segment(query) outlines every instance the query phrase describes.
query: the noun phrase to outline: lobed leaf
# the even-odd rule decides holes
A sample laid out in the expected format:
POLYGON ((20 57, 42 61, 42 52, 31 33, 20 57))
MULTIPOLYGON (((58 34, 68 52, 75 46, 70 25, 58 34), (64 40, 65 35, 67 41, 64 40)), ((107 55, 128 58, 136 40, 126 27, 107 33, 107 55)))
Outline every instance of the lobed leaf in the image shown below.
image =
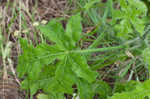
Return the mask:
POLYGON ((65 33, 64 29, 61 23, 59 22, 55 19, 51 20, 50 22, 47 22, 49 23, 43 26, 41 25, 38 27, 43 34, 47 37, 48 37, 48 39, 54 42, 60 46, 58 47, 64 48, 63 39, 65 39, 64 35, 65 33))
POLYGON ((80 99, 92 99, 94 96, 94 91, 92 89, 92 85, 91 84, 86 82, 85 80, 81 79, 79 80, 78 81, 77 86, 78 88, 80 99))
POLYGON ((98 76, 97 72, 92 71, 89 67, 88 65, 85 57, 79 54, 71 54, 70 57, 69 61, 72 68, 72 71, 75 72, 75 73, 77 76, 82 78, 86 80, 90 83, 96 80, 97 74, 98 76))
POLYGON ((66 34, 71 40, 72 45, 76 46, 74 45, 80 40, 82 31, 82 27, 80 14, 79 13, 76 15, 72 16, 69 20, 67 24, 66 30, 66 34))

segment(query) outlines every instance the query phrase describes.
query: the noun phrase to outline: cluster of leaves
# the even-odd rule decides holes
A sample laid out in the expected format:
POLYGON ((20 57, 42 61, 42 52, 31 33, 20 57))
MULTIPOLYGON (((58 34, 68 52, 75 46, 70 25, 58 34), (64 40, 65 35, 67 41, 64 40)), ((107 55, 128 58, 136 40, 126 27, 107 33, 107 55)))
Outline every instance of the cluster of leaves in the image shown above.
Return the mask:
MULTIPOLYGON (((113 91, 111 89, 109 85, 100 79, 100 75, 97 73, 97 69, 101 68, 119 61, 123 62, 125 68, 123 74, 122 72, 121 77, 123 77, 127 74, 132 64, 136 62, 137 58, 143 61, 145 66, 150 67, 150 53, 148 40, 149 38, 147 37, 143 39, 142 37, 147 33, 145 22, 143 19, 147 13, 147 9, 144 3, 139 0, 120 0, 117 2, 120 6, 120 8, 114 9, 113 6, 113 0, 109 0, 103 18, 95 18, 91 16, 93 23, 98 24, 97 19, 103 20, 103 31, 91 45, 88 49, 81 49, 79 45, 82 36, 82 29, 81 18, 80 14, 76 14, 69 19, 65 30, 59 19, 54 19, 49 22, 45 25, 38 26, 38 29, 42 32, 44 36, 51 44, 48 44, 46 40, 35 46, 31 43, 24 39, 20 39, 20 42, 23 53, 19 58, 19 62, 17 68, 18 76, 23 79, 22 84, 22 88, 30 91, 31 98, 38 90, 42 90, 45 94, 42 94, 37 97, 45 97, 44 99, 60 99, 64 99, 64 94, 69 94, 73 95, 75 93, 82 99, 92 99, 98 93, 100 99, 108 99, 106 98, 115 99, 142 99, 149 96, 149 92, 150 88, 148 86, 150 82, 149 79, 143 83, 136 82, 134 83, 126 83, 123 87, 115 85, 113 91), (88 65, 89 56, 91 52, 99 52, 108 50, 111 50, 110 52, 103 53, 103 55, 98 55, 92 60, 94 60, 91 66, 88 65), (117 45, 122 43, 126 43, 117 47, 99 48, 93 48, 101 44, 102 47, 106 47, 106 45, 117 45), (108 14, 113 18, 109 25, 104 22, 107 18, 108 14), (112 52, 112 48, 113 49, 119 49, 122 48, 124 49, 121 51, 116 50, 112 52), (125 54, 124 50, 129 50, 128 55, 125 54), (108 43, 106 44, 102 44, 101 40, 108 43), (113 97, 108 97, 110 94, 111 96, 114 91, 113 97), (128 44, 128 42, 132 42, 132 44, 128 44), (136 54, 138 50, 140 53, 136 54), (131 56, 130 59, 128 56, 131 56), (105 27, 107 30, 106 32, 105 27)), ((99 0, 89 0, 87 4, 83 8, 89 13, 94 12, 93 10, 91 11, 90 9, 94 4, 99 2, 99 0)))
MULTIPOLYGON (((137 82, 136 85, 137 86, 133 85, 134 86, 136 87, 134 88, 129 87, 131 88, 131 89, 127 91, 120 93, 116 93, 111 97, 107 99, 149 99, 150 96, 149 91, 150 93, 150 88, 149 83, 150 85, 150 80, 148 80, 143 83, 137 82)), ((130 86, 125 86, 128 87, 130 86)))
MULTIPOLYGON (((148 40, 149 38, 149 26, 147 26, 145 21, 144 20, 145 17, 147 17, 147 8, 143 1, 141 0, 119 0, 120 8, 121 9, 113 9, 112 12, 112 24, 114 25, 114 29, 117 37, 121 38, 121 40, 128 41, 129 39, 131 40, 135 40, 133 39, 138 38, 137 42, 133 43, 132 47, 131 44, 128 49, 129 50, 130 50, 135 57, 139 57, 143 61, 145 65, 144 67, 148 68, 149 71, 150 69, 149 70, 150 64, 149 62, 150 58, 150 52, 148 40), (132 48, 133 45, 135 48, 132 48), (137 47, 135 47, 136 45, 137 47)), ((122 92, 118 92, 114 93, 112 97, 108 98, 109 99, 148 99, 150 98, 149 94, 150 90, 149 86, 150 82, 149 78, 146 82, 145 80, 144 83, 136 82, 135 82, 136 84, 132 85, 135 87, 131 89, 130 86, 126 86, 128 88, 130 88, 130 89, 131 90, 125 90, 122 92)), ((136 60, 135 62, 137 62, 136 60)), ((142 64, 141 62, 140 64, 142 64)), ((127 85, 127 83, 125 84, 127 85)), ((133 84, 129 84, 131 85, 133 84)))
MULTIPOLYGON (((22 88, 26 89, 30 89, 30 92, 31 96, 35 94, 39 89, 41 89, 45 92, 51 94, 52 97, 53 95, 53 99, 63 99, 65 93, 69 94, 73 94, 74 90, 73 85, 77 87, 78 94, 79 94, 81 99, 92 99, 92 98, 96 92, 100 92, 96 90, 102 90, 101 85, 102 84, 106 86, 106 92, 108 88, 109 89, 110 89, 108 85, 101 81, 96 81, 96 77, 99 76, 97 72, 91 70, 87 63, 87 61, 85 57, 82 53, 79 47, 76 46, 78 41, 80 40, 82 31, 81 19, 80 14, 71 17, 66 27, 66 32, 59 21, 54 19, 50 21, 47 25, 38 27, 45 36, 48 39, 54 43, 50 45, 49 45, 45 43, 41 43, 35 47, 31 44, 27 44, 27 40, 22 39, 20 40, 23 51, 23 53, 19 58, 19 64, 17 68, 18 73, 19 77, 24 78, 24 80, 22 83, 22 88)), ((110 93, 108 92, 106 93, 104 89, 102 92, 102 96, 106 97, 106 94, 110 93)))
POLYGON ((147 12, 147 8, 145 4, 139 0, 119 0, 119 3, 121 7, 120 9, 115 9, 112 11, 113 17, 113 19, 112 24, 116 24, 118 21, 119 19, 119 24, 115 25, 116 33, 117 31, 117 36, 125 39, 129 39, 130 36, 129 33, 133 33, 132 23, 135 28, 140 34, 139 35, 143 36, 144 27, 145 29, 144 21, 140 19, 143 18, 145 15, 146 17, 147 12))

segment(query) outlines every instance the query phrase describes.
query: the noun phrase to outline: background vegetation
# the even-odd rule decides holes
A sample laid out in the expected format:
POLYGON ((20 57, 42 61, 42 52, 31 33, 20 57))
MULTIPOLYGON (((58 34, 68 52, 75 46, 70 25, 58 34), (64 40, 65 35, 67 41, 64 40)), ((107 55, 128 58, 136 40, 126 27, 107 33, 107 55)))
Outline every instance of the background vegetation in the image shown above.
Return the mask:
POLYGON ((1 24, 0 29, 0 56, 1 80, 0 84, 7 81, 7 85, 12 87, 2 87, 0 90, 7 89, 5 93, 0 94, 3 98, 15 96, 11 99, 19 98, 24 99, 150 99, 150 81, 149 77, 150 67, 150 37, 149 33, 150 29, 150 23, 149 10, 150 0, 35 0, 15 0, 13 1, 9 0, 7 1, 1 1, 0 8, 0 20, 1 24), (14 93, 10 93, 15 89, 14 93))

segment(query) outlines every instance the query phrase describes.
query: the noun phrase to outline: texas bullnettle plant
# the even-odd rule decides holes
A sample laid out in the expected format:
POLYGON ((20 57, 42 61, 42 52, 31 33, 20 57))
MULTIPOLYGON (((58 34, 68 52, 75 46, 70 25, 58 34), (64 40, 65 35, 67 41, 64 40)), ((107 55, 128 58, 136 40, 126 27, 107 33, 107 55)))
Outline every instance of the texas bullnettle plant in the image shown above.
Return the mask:
MULTIPOLYGON (((127 0, 128 2, 124 0, 118 0, 121 7, 120 9, 114 9, 113 7, 109 7, 108 9, 112 18, 111 22, 106 26, 110 26, 114 33, 115 34, 111 34, 107 33, 107 35, 113 35, 109 37, 116 37, 118 39, 113 41, 121 40, 116 44, 111 44, 116 46, 98 48, 94 48, 96 44, 99 40, 100 36, 91 44, 89 48, 82 49, 79 45, 81 38, 83 37, 81 20, 82 20, 80 13, 77 14, 70 17, 65 27, 62 25, 60 20, 56 19, 51 20, 45 25, 41 25, 37 27, 41 32, 45 39, 39 44, 35 46, 30 42, 30 43, 25 39, 20 39, 21 49, 22 47, 22 53, 19 58, 17 69, 18 75, 22 80, 22 89, 29 90, 31 99, 41 89, 47 99, 65 99, 65 94, 74 96, 74 98, 79 96, 82 99, 91 99, 98 94, 100 99, 142 99, 149 96, 149 80, 145 81, 144 83, 136 82, 136 85, 133 87, 129 86, 130 90, 124 90, 120 93, 112 89, 107 83, 100 79, 100 75, 97 71, 98 67, 93 67, 88 64, 88 60, 92 53, 99 52, 105 52, 104 55, 107 55, 107 53, 114 55, 114 50, 116 55, 118 55, 121 53, 116 53, 121 50, 123 55, 125 58, 121 60, 123 62, 130 58, 125 54, 125 50, 131 52, 133 55, 131 62, 135 61, 136 56, 143 60, 144 66, 149 67, 150 51, 148 45, 148 36, 144 35, 148 35, 144 19, 146 15, 147 9, 144 3, 139 0, 127 0), (143 43, 137 43, 141 41, 143 43), (50 40, 50 44, 48 43, 50 40), (76 94, 76 96, 73 95, 76 94)), ((110 64, 117 62, 122 57, 119 57, 110 64)), ((128 72, 128 65, 126 70, 123 76, 128 72)), ((99 2, 95 0, 95 2, 93 0, 93 4, 99 2)), ((110 0, 109 4, 113 4, 111 0, 110 0)), ((85 5, 87 9, 91 9, 87 7, 89 5, 85 5)), ((105 59, 101 58, 101 61, 105 61, 105 59)), ((109 60, 109 57, 105 58, 109 60)), ((105 35, 103 39, 105 39, 105 35)))
MULTIPOLYGON (((72 16, 69 20, 66 26, 66 30, 65 31, 62 25, 59 21, 55 19, 50 21, 49 23, 43 26, 38 27, 45 37, 53 43, 50 45, 45 42, 44 42, 40 44, 35 47, 31 44, 28 43, 27 40, 23 39, 20 40, 22 51, 23 49, 23 53, 19 58, 19 64, 17 68, 18 74, 19 77, 25 79, 22 83, 22 88, 27 90, 30 89, 30 93, 32 97, 37 91, 41 89, 46 93, 55 99, 63 99, 58 97, 64 97, 65 93, 69 94, 73 94, 76 88, 77 90, 77 94, 81 96, 79 97, 82 99, 92 99, 92 98, 98 90, 102 90, 102 89, 98 87, 101 87, 101 83, 106 85, 106 92, 109 88, 110 89, 108 85, 102 81, 96 80, 98 74, 96 71, 92 71, 88 65, 87 62, 85 55, 86 54, 94 52, 98 52, 109 51, 120 49, 124 47, 124 45, 117 46, 115 47, 103 48, 89 49, 85 49, 81 50, 81 48, 77 46, 79 41, 82 36, 82 29, 80 13, 76 15, 72 16), (98 86, 93 86, 96 84, 98 86), (75 88, 72 87, 75 86, 75 88)), ((104 91, 102 97, 106 97, 107 92, 106 94, 104 91)))

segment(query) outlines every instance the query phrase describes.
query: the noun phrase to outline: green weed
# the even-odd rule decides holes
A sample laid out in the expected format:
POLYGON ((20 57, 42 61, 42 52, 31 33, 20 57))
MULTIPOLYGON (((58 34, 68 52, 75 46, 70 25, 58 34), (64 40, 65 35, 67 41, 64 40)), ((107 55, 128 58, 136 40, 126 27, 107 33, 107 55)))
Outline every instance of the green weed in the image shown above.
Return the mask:
MULTIPOLYGON (((45 97, 45 99, 64 99, 66 94, 74 96, 74 98, 79 96, 82 99, 93 99, 94 96, 99 95, 98 99, 142 99, 149 96, 149 80, 142 83, 139 82, 139 78, 138 74, 140 70, 148 71, 143 75, 147 74, 149 76, 149 61, 150 57, 149 46, 149 27, 145 21, 144 17, 147 17, 147 9, 145 4, 139 0, 122 0, 116 1, 121 8, 114 8, 113 0, 108 0, 103 14, 100 16, 93 16, 97 14, 97 9, 93 8, 95 4, 99 3, 99 0, 88 0, 84 2, 80 0, 78 2, 80 5, 85 4, 83 8, 76 12, 85 11, 90 16, 90 20, 96 25, 96 29, 85 36, 83 33, 82 20, 81 15, 78 13, 70 17, 66 25, 65 29, 61 23, 61 20, 55 19, 52 20, 45 25, 41 25, 37 27, 41 32, 45 40, 41 43, 35 46, 31 43, 24 39, 20 39, 20 42, 22 50, 22 55, 19 56, 19 62, 17 68, 18 76, 23 79, 22 84, 22 88, 30 91, 31 99, 40 90, 42 90, 44 94, 39 94, 38 97, 45 97), (112 66, 112 70, 110 67, 106 75, 113 79, 114 81, 112 88, 105 82, 102 80, 106 77, 97 71, 107 66, 112 66), (81 48, 80 44, 82 40, 85 42, 89 40, 85 37, 88 36, 93 37, 94 32, 98 34, 95 38, 87 48, 81 48), (125 85, 118 85, 118 82, 125 82, 125 85), (111 19, 110 22, 106 22, 108 18, 111 19), (133 78, 134 79, 138 80, 132 83, 133 78), (50 41, 51 44, 48 44, 47 41, 50 41), (115 71, 115 66, 117 66, 117 70, 115 71), (113 74, 109 74, 110 71, 113 74), (96 54, 95 56, 92 54, 96 54), (128 76, 128 78, 124 77, 128 76)), ((149 79, 149 77, 143 77, 143 80, 149 79)))

